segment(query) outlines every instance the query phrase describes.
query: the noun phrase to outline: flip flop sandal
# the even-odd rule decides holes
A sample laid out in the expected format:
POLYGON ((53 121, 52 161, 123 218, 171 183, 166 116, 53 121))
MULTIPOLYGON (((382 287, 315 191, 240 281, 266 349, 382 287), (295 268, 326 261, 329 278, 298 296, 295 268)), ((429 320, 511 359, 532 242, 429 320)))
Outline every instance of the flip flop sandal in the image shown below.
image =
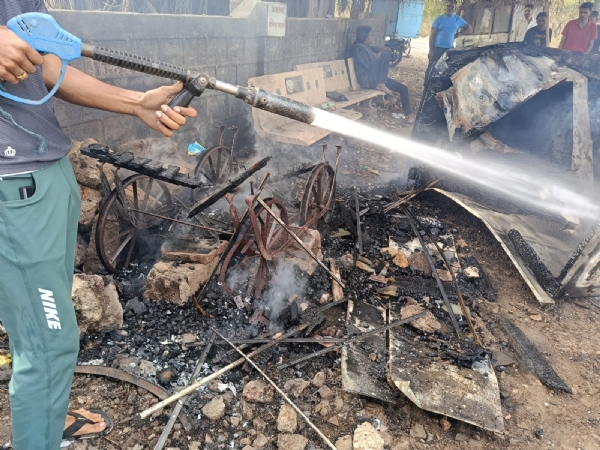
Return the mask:
POLYGON ((104 412, 97 409, 89 409, 89 413, 97 414, 101 416, 106 424, 106 428, 102 432, 96 433, 91 433, 74 436, 82 427, 88 424, 94 424, 98 423, 91 420, 78 413, 69 411, 67 414, 76 418, 75 422, 63 431, 63 435, 62 437, 63 441, 74 441, 98 438, 107 435, 113 428, 113 420, 104 412))

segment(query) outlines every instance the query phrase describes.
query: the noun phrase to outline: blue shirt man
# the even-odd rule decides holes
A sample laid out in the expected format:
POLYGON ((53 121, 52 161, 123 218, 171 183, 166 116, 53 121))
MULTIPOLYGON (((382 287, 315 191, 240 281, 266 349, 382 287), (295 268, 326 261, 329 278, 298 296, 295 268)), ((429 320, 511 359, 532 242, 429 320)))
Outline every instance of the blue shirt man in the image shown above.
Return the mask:
POLYGON ((426 73, 425 80, 427 81, 431 69, 437 61, 448 49, 452 48, 454 44, 454 40, 457 35, 467 34, 471 32, 471 26, 461 17, 455 14, 456 4, 456 0, 448 0, 446 7, 446 13, 436 18, 432 26, 429 42, 429 55, 428 53, 429 65, 426 73), (462 29, 460 33, 457 32, 462 29))

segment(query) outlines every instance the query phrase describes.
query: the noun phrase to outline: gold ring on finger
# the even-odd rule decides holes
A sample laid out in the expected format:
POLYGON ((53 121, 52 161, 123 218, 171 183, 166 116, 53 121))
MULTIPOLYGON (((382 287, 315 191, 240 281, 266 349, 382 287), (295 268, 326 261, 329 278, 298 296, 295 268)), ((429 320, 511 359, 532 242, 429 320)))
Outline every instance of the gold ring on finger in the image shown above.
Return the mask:
POLYGON ((28 72, 23 72, 22 74, 16 77, 19 81, 24 81, 30 76, 26 73, 28 72))

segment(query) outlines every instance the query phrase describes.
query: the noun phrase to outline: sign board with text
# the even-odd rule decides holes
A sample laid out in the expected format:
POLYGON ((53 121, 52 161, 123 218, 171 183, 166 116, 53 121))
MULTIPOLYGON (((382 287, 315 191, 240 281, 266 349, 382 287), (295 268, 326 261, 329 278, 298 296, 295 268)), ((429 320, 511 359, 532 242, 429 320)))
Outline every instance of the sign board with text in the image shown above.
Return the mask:
POLYGON ((282 3, 270 2, 259 2, 253 7, 252 16, 257 20, 257 27, 259 36, 263 36, 282 37, 286 35, 287 4, 282 3))

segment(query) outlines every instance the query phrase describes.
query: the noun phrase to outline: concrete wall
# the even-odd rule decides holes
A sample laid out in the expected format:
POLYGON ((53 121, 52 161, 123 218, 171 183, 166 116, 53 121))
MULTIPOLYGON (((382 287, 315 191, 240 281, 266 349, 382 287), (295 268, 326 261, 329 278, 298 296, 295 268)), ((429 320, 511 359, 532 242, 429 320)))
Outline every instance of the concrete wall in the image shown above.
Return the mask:
MULTIPOLYGON (((251 20, 225 17, 160 15, 75 11, 54 11, 53 15, 62 27, 89 43, 135 53, 207 73, 227 82, 246 86, 250 77, 292 70, 294 64, 340 59, 344 58, 354 39, 356 28, 361 25, 371 25, 377 44, 382 45, 385 26, 384 20, 287 19, 287 36, 281 38, 271 37, 256 37, 256 23, 251 20)), ((138 119, 77 107, 55 99, 57 116, 68 135, 73 139, 94 138, 100 142, 116 147, 125 142, 136 139, 158 137, 158 133, 148 129, 138 119)), ((220 123, 241 126, 241 140, 251 135, 250 107, 241 101, 225 94, 209 91, 191 104, 199 110, 199 118, 190 121, 177 135, 176 140, 181 146, 197 140, 205 146, 215 145, 217 138, 214 126, 220 123)), ((160 86, 170 81, 83 59, 73 62, 74 66, 110 84, 141 91, 160 86)))

